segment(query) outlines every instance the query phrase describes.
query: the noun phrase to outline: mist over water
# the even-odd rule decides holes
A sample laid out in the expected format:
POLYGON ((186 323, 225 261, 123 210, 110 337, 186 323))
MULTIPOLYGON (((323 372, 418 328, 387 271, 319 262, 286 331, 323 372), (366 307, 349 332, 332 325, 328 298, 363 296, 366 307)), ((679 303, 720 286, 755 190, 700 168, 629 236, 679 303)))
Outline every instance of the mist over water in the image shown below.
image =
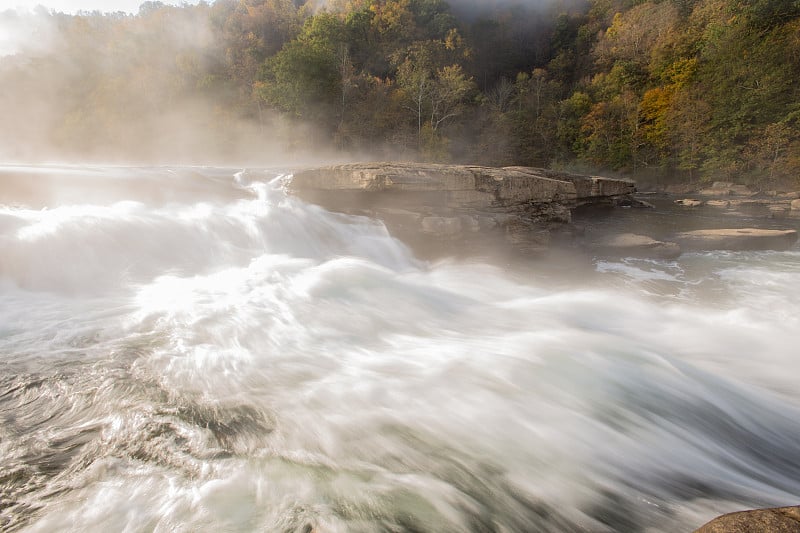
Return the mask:
POLYGON ((747 507, 796 504, 800 488, 800 397, 796 388, 800 293, 800 252, 693 253, 672 261, 585 258, 585 265, 560 265, 570 278, 543 262, 481 259, 422 261, 377 220, 332 213, 284 195, 281 171, 208 168, 50 167, 1 167, 0 230, 0 529, 16 531, 688 531, 718 514, 747 507))

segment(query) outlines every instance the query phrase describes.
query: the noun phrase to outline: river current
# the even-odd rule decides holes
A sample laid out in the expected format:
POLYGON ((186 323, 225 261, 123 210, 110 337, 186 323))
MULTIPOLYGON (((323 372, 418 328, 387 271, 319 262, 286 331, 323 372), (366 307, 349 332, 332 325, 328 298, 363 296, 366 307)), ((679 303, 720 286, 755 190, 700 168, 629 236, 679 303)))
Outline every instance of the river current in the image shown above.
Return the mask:
MULTIPOLYGON (((393 531, 459 532, 690 531, 720 513, 747 508, 800 504, 800 247, 782 252, 686 253, 674 262, 567 255, 548 261, 482 257, 420 259, 377 220, 329 212, 286 195, 280 172, 242 169, 4 166, 0 174, 0 531, 267 531, 309 533, 393 531)), ((636 227, 657 215, 619 211, 596 223, 636 227)))

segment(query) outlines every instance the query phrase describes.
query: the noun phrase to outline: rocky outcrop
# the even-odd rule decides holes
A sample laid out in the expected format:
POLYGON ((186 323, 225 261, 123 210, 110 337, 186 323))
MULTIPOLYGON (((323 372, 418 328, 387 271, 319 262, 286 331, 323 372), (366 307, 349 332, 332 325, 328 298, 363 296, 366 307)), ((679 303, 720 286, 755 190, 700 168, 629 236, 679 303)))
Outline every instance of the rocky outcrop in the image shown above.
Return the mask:
POLYGON ((509 240, 517 240, 530 231, 532 236, 546 224, 570 222, 572 208, 588 205, 613 205, 621 201, 631 201, 636 186, 630 181, 526 167, 495 168, 478 166, 402 163, 355 163, 300 170, 295 172, 289 186, 290 191, 301 198, 333 210, 349 212, 365 212, 382 218, 395 228, 448 239, 478 233, 502 231, 509 240))
POLYGON ((629 233, 609 237, 600 241, 593 246, 593 249, 600 254, 610 254, 615 256, 636 257, 663 259, 673 259, 677 257, 681 254, 681 249, 679 245, 673 242, 667 242, 659 241, 647 236, 629 233))
POLYGON ((294 173, 289 188, 300 196, 329 197, 330 193, 369 193, 371 201, 378 203, 391 197, 392 204, 406 200, 414 201, 424 198, 429 206, 456 209, 489 209, 505 211, 518 209, 536 212, 539 205, 548 214, 553 209, 543 207, 555 204, 568 208, 573 208, 583 204, 610 201, 615 198, 629 196, 635 191, 634 184, 630 181, 591 176, 587 176, 527 167, 513 167, 499 168, 475 166, 405 163, 356 163, 301 170, 294 173), (313 191, 326 191, 314 196, 313 191))
POLYGON ((797 231, 789 229, 783 230, 777 230, 746 228, 739 229, 714 229, 690 231, 676 234, 674 238, 683 249, 690 250, 785 250, 792 246, 798 239, 797 231))
POLYGON ((800 533, 800 507, 788 507, 737 512, 724 515, 715 519, 696 530, 694 533, 800 533))

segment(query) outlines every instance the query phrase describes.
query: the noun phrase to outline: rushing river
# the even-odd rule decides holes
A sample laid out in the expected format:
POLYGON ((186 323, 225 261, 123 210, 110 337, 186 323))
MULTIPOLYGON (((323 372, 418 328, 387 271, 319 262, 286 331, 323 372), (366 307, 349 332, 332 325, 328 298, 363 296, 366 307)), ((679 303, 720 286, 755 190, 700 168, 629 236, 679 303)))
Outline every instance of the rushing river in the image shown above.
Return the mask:
MULTIPOLYGON (((331 213, 285 195, 277 172, 200 169, 5 166, 0 175, 0 531, 275 531, 279 532, 410 531, 450 532, 689 531, 720 513, 754 506, 797 505, 800 499, 800 251, 684 254, 677 261, 613 260, 566 254, 557 261, 419 260, 377 220, 331 213)), ((664 227, 656 212, 619 211, 597 224, 664 227)))

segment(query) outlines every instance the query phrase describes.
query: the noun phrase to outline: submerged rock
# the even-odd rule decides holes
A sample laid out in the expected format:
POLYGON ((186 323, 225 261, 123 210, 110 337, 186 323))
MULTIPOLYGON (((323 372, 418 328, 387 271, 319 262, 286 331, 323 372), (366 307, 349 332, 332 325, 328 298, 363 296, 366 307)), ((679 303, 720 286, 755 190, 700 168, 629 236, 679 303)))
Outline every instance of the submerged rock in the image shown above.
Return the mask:
POLYGON ((624 197, 615 201, 614 204, 615 207, 627 208, 644 209, 654 209, 655 205, 651 203, 641 199, 637 198, 632 198, 624 197))
POLYGON ((774 230, 750 228, 742 228, 740 229, 715 229, 691 231, 676 234, 675 239, 684 249, 699 250, 785 250, 792 246, 798 239, 797 230, 774 230))
POLYGON ((724 515, 715 519, 696 530, 694 533, 800 533, 800 506, 788 507, 737 512, 724 515))
POLYGON ((648 236, 629 233, 614 236, 599 242, 594 246, 595 250, 601 253, 609 253, 622 256, 664 259, 673 259, 677 257, 681 254, 681 249, 679 245, 673 242, 665 242, 656 240, 648 236))

